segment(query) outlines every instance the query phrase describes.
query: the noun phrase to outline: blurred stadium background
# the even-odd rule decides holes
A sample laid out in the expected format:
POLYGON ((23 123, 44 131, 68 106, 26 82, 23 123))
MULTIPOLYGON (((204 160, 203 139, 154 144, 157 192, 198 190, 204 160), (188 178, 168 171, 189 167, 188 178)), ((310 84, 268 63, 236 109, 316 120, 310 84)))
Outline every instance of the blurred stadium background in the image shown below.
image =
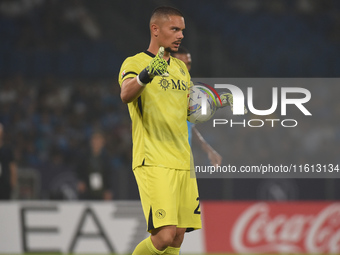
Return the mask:
MULTIPOLYGON (((185 37, 182 44, 191 51, 193 60, 192 77, 340 77, 340 2, 336 0, 237 0, 189 1, 171 0, 167 1, 41 0, 1 0, 0 5, 0 121, 5 127, 6 141, 13 148, 19 169, 19 185, 13 195, 13 200, 78 200, 75 169, 82 149, 87 146, 91 133, 98 129, 103 130, 107 142, 106 148, 111 160, 113 200, 139 200, 138 192, 131 169, 131 146, 130 121, 126 105, 121 102, 119 95, 118 74, 121 63, 126 57, 146 49, 149 41, 149 16, 154 8, 162 4, 177 7, 184 13, 186 20, 185 37)), ((340 199, 340 181, 336 179, 291 179, 281 180, 255 179, 199 179, 201 200, 256 201, 320 201, 340 199)), ((325 92, 320 88, 320 100, 332 102, 332 111, 313 104, 316 114, 324 120, 322 125, 316 124, 294 140, 286 141, 286 150, 277 153, 288 161, 293 154, 304 163, 320 155, 322 148, 330 147, 334 155, 323 155, 326 162, 329 158, 339 163, 338 146, 340 135, 339 120, 340 111, 339 94, 325 92)), ((219 144, 215 134, 211 134, 207 128, 198 126, 204 137, 223 157, 226 164, 230 157, 237 161, 253 153, 259 145, 272 151, 276 145, 265 131, 256 137, 250 130, 234 131, 225 129, 218 135, 230 137, 227 144, 219 144), (251 140, 249 149, 237 145, 239 140, 251 140), (234 146, 235 150, 228 148, 229 144, 234 146)), ((194 145, 194 155, 209 164, 205 154, 194 145)), ((287 135, 280 129, 272 129, 270 136, 278 138, 287 135)), ((266 153, 257 151, 253 156, 266 157, 266 153)))

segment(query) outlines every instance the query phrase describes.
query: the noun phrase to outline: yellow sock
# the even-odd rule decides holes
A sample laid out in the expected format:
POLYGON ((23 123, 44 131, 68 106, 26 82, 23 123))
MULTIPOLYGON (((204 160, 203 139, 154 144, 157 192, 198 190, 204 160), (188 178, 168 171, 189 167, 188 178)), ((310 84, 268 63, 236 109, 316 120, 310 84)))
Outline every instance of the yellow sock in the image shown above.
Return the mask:
POLYGON ((167 248, 163 254, 164 255, 179 255, 180 249, 181 248, 170 247, 171 246, 167 247, 167 248))
POLYGON ((145 239, 137 245, 135 249, 132 254, 133 255, 155 255, 164 254, 164 251, 160 251, 155 248, 151 240, 150 235, 149 237, 145 239))

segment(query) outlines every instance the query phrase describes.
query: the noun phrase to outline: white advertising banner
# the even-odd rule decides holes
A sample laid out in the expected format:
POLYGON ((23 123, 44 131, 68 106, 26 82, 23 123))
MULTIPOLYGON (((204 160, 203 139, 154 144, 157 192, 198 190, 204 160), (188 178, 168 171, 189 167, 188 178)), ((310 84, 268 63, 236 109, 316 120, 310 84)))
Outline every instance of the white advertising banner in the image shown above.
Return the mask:
MULTIPOLYGON (((131 253, 138 243, 150 234, 146 231, 146 225, 141 206, 139 201, 94 202, 51 202, 47 201, 39 202, 33 201, 31 202, 6 202, 0 203, 0 254, 17 253, 50 253, 54 252, 65 253, 113 253, 120 254, 131 253)), ((201 231, 195 231, 186 235, 181 252, 190 253, 200 253, 204 251, 203 236, 201 231)))

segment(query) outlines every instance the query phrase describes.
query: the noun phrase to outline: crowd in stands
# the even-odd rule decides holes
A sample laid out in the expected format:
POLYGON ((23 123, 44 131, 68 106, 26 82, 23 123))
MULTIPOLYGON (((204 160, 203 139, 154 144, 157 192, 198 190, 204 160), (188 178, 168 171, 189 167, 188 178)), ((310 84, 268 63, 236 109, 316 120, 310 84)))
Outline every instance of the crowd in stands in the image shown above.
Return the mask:
POLYGON ((99 28, 81 1, 73 0, 63 0, 59 1, 47 0, 38 0, 34 1, 28 0, 18 1, 6 0, 0 2, 0 12, 2 17, 3 27, 7 30, 3 31, 8 39, 14 39, 17 47, 26 49, 45 48, 56 48, 67 47, 67 43, 76 38, 88 38, 94 40, 100 38, 101 33, 99 28))
POLYGON ((7 143, 13 148, 18 167, 32 167, 38 169, 50 162, 56 162, 65 166, 73 168, 77 165, 80 156, 84 149, 88 147, 90 135, 99 129, 105 136, 107 152, 110 156, 112 169, 131 169, 131 141, 130 122, 126 105, 122 104, 119 97, 119 85, 114 81, 88 81, 82 80, 60 81, 52 77, 47 77, 42 80, 29 81, 19 76, 5 79, 0 82, 0 122, 5 126, 7 143))

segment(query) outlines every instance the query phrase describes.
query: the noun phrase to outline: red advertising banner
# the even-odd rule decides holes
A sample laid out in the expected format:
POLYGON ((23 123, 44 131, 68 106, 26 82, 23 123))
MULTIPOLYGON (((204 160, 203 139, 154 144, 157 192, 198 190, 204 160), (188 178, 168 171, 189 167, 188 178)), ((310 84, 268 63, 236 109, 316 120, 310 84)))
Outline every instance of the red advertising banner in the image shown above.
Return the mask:
POLYGON ((203 202, 202 209, 203 213, 206 250, 208 252, 249 253, 317 253, 321 254, 325 253, 340 254, 340 203, 322 202, 272 202, 268 203, 264 202, 259 203, 249 202, 203 202))

